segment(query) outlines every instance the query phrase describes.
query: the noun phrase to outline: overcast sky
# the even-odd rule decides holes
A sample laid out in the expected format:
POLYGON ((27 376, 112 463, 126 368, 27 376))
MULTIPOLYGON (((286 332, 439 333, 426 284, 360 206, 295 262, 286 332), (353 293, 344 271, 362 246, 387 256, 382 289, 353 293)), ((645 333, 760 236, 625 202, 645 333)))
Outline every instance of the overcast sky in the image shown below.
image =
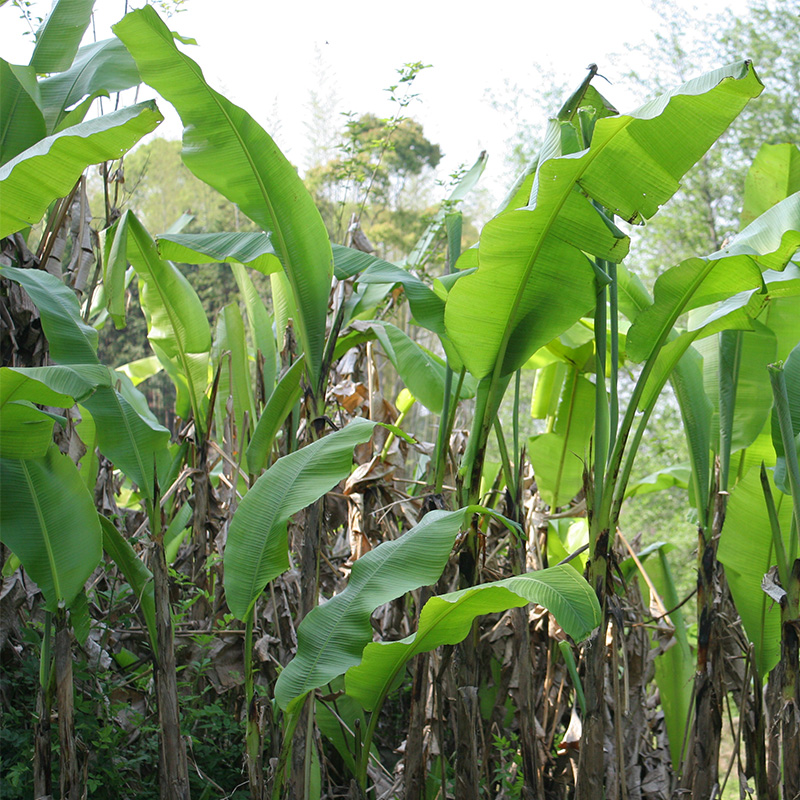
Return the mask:
MULTIPOLYGON (((320 70, 324 74, 323 95, 338 98, 338 110, 389 115, 393 112, 385 89, 396 80, 396 70, 408 61, 433 65, 418 76, 414 89, 421 97, 407 111, 422 123, 427 137, 443 148, 442 175, 465 163, 471 164, 484 148, 491 155, 485 177, 492 186, 505 171, 503 158, 514 124, 491 107, 490 98, 508 99, 508 84, 536 86, 542 68, 570 87, 578 86, 590 61, 613 83, 600 89, 622 111, 632 110, 641 100, 622 78, 625 68, 640 66, 641 55, 627 51, 625 46, 650 43, 664 22, 645 0, 575 0, 552 3, 530 0, 495 0, 483 3, 430 0, 321 2, 317 0, 278 3, 259 0, 185 0, 185 10, 169 19, 170 28, 197 40, 199 46, 187 49, 212 85, 247 110, 271 133, 293 161, 303 166, 308 146, 304 123, 309 117, 310 90, 320 88, 320 70)), ((8 2, 0 10, 0 55, 13 63, 27 63, 32 45, 17 9, 8 2)), ((96 38, 108 37, 110 25, 123 15, 125 0, 96 0, 96 38)), ((702 12, 742 11, 746 0, 706 0, 702 12)), ((181 134, 178 119, 168 117, 161 134, 177 138, 181 134)), ((35 3, 38 14, 49 8, 49 3, 35 3)), ((691 8, 690 0, 675 0, 680 7, 691 8)))

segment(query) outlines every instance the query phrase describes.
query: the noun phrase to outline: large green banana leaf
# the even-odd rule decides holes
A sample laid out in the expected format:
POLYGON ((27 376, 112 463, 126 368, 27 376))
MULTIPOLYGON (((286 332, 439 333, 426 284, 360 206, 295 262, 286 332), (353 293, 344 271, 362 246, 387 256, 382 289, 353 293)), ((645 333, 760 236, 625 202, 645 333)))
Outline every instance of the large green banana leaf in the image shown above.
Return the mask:
POLYGON ((298 646, 296 656, 281 673, 275 687, 275 698, 282 709, 291 711, 298 707, 308 692, 326 683, 360 662, 364 647, 372 641, 371 614, 377 607, 419 587, 436 583, 452 550, 456 535, 467 524, 472 513, 485 510, 475 505, 455 511, 431 511, 416 526, 396 540, 384 542, 354 563, 347 587, 324 604, 312 610, 304 619, 297 631, 298 646))
MULTIPOLYGON (((509 374, 523 364, 532 353, 574 323, 595 304, 595 272, 586 254, 618 263, 627 253, 628 239, 593 205, 593 201, 628 221, 639 222, 652 216, 677 190, 682 177, 762 87, 748 61, 727 66, 688 83, 629 114, 598 119, 589 149, 568 156, 540 159, 528 209, 504 212, 486 224, 478 247, 478 272, 458 281, 448 296, 445 314, 446 331, 470 371, 478 378, 497 370, 499 375, 509 374)), ((544 152, 552 151, 554 143, 546 141, 544 152)))
POLYGON ((116 38, 110 38, 81 47, 68 69, 39 81, 43 111, 48 133, 54 133, 62 129, 67 121, 74 115, 66 109, 72 109, 82 100, 81 106, 99 96, 121 91, 137 85, 140 81, 135 63, 122 43, 116 38))
POLYGON ((211 336, 207 318, 198 296, 187 280, 173 264, 160 260, 153 240, 132 212, 126 211, 117 223, 115 238, 127 244, 119 250, 125 253, 139 276, 141 304, 148 323, 148 340, 176 386, 178 394, 177 410, 180 416, 187 419, 190 408, 194 416, 195 423, 201 431, 206 423, 204 409, 204 394, 209 382, 208 370, 211 336))
POLYGON ((49 609, 54 611, 59 604, 70 606, 99 562, 102 554, 101 532, 92 496, 86 488, 74 463, 53 445, 42 459, 25 460, 0 458, 0 538, 20 560, 27 571, 43 592, 49 609))
POLYGON ((333 266, 330 243, 320 214, 292 164, 285 158, 269 135, 245 112, 208 86, 198 65, 178 49, 172 34, 150 5, 129 14, 113 28, 137 63, 142 78, 175 106, 184 124, 183 160, 193 173, 238 205, 240 209, 271 235, 272 243, 291 284, 297 307, 296 328, 307 358, 307 368, 313 384, 317 384, 325 339, 326 317, 333 266))
POLYGON ((0 167, 0 190, 3 200, 0 210, 0 238, 20 230, 39 221, 52 201, 69 194, 83 171, 87 166, 120 157, 145 135, 154 130, 163 118, 153 101, 146 101, 70 127, 43 139, 0 167))
POLYGON ((10 267, 0 267, 0 274, 20 284, 27 292, 39 310, 43 330, 47 339, 50 355, 53 361, 63 364, 99 364, 96 354, 98 334, 94 328, 84 323, 81 317, 79 304, 75 293, 54 276, 41 270, 21 269, 10 267))
POLYGON ((600 624, 602 617, 596 595, 586 581, 567 564, 431 598, 422 610, 416 633, 398 642, 368 644, 358 665, 349 669, 345 676, 347 694, 353 697, 368 711, 378 707, 388 693, 405 664, 414 656, 443 645, 457 644, 467 636, 476 617, 483 614, 499 612, 531 603, 536 603, 548 609, 567 634, 577 641, 583 640, 600 624))
POLYGON ((4 164, 46 136, 47 131, 42 109, 41 95, 35 70, 29 66, 13 65, 0 58, 0 164, 4 164))
POLYGON ((69 68, 72 64, 90 20, 95 0, 57 0, 43 23, 36 32, 36 44, 29 64, 38 74, 61 72, 69 68))
MULTIPOLYGON (((725 567, 725 575, 747 636, 754 645, 756 662, 760 676, 766 676, 779 660, 781 635, 780 609, 761 588, 762 578, 776 562, 771 529, 758 468, 751 468, 743 478, 739 480, 729 500, 718 549, 718 557, 725 567)), ((785 545, 788 550, 792 513, 792 498, 776 491, 773 483, 773 493, 785 545)))
POLYGON ((230 523, 224 557, 224 584, 228 606, 237 617, 245 619, 267 583, 288 569, 287 523, 290 517, 322 496, 351 473, 353 447, 369 440, 376 423, 356 418, 344 428, 276 461, 254 484, 241 501, 230 523))

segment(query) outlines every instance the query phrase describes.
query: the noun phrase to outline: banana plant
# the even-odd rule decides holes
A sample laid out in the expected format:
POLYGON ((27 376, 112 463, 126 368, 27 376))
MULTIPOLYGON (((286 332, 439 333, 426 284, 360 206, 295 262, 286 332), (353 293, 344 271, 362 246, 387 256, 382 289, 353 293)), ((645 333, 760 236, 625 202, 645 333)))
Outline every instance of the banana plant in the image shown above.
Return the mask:
MULTIPOLYGON (((619 422, 616 380, 619 345, 620 278, 618 265, 628 252, 629 240, 613 223, 613 217, 641 224, 676 192, 680 179, 762 87, 748 61, 727 66, 692 81, 628 115, 616 114, 589 86, 596 67, 549 128, 540 156, 510 195, 500 213, 485 226, 476 252, 462 255, 462 266, 477 266, 476 272, 458 280, 448 294, 445 310, 445 331, 468 369, 479 382, 474 426, 462 468, 462 498, 475 497, 488 437, 501 400, 511 377, 532 355, 594 311, 595 399, 593 447, 586 490, 590 524, 589 578, 605 609, 608 578, 608 553, 629 471, 622 458, 637 448, 629 441, 640 397, 636 396, 619 422)), ((578 797, 600 796, 602 789, 602 723, 604 625, 590 642, 586 689, 587 705, 578 782, 578 797)), ((646 359, 645 373, 651 372, 672 325, 662 335, 640 322, 640 356, 646 359)), ((463 797, 478 790, 473 785, 463 789, 463 797)))

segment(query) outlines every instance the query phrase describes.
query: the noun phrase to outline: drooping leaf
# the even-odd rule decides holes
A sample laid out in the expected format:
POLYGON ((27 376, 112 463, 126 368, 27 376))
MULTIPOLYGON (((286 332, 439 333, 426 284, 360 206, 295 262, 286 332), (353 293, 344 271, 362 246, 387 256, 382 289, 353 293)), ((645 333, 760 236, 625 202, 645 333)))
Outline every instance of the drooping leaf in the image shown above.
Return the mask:
POLYGON ((635 481, 631 481, 626 488, 625 498, 662 491, 674 487, 687 489, 691 478, 691 468, 683 463, 661 469, 635 481))
POLYGON ((54 276, 41 270, 21 269, 10 267, 0 267, 0 274, 20 284, 30 296, 40 312, 43 330, 48 341, 50 355, 53 361, 63 364, 99 364, 96 354, 98 335, 96 330, 82 321, 78 300, 74 292, 54 276))
POLYGON ((364 647, 372 640, 372 629, 369 621, 372 611, 380 605, 418 587, 435 583, 444 567, 458 532, 464 525, 470 509, 462 509, 452 512, 434 511, 427 514, 419 524, 396 540, 384 542, 354 563, 349 583, 343 591, 309 613, 298 628, 298 653, 282 672, 275 687, 275 698, 284 710, 291 710, 308 692, 341 674, 360 661, 364 647))
POLYGON ((444 303, 430 288, 411 272, 384 261, 384 263, 370 266, 358 279, 358 284, 385 284, 392 286, 398 284, 403 285, 414 320, 420 325, 438 334, 444 334, 444 303))
POLYGON ((276 461, 253 485, 241 501, 231 521, 224 556, 225 577, 224 582, 228 606, 237 617, 244 619, 269 581, 288 569, 287 524, 290 516, 318 499, 349 474, 352 466, 352 453, 355 446, 369 440, 376 423, 356 418, 344 428, 276 461))
POLYGON ((398 642, 368 644, 364 650, 361 663, 349 669, 345 677, 347 694, 355 698, 366 710, 374 710, 386 695, 409 659, 418 654, 440 646, 456 644, 467 637, 475 617, 536 603, 548 609, 565 632, 578 641, 583 640, 600 624, 602 616, 596 596, 588 583, 566 564, 537 572, 533 572, 431 598, 422 610, 416 633, 398 642))
POLYGON ((36 44, 29 64, 38 73, 47 73, 62 72, 70 67, 77 52, 84 34, 90 22, 94 0, 57 0, 49 14, 36 33, 36 44))
MULTIPOLYGON (((557 158, 540 158, 528 209, 505 212, 485 225, 478 251, 478 272, 457 282, 447 299, 445 323, 450 337, 470 371, 479 378, 499 369, 498 375, 509 374, 524 363, 537 348, 547 343, 588 311, 594 304, 595 275, 585 252, 608 261, 619 262, 627 252, 627 239, 592 205, 592 201, 632 223, 648 218, 677 190, 681 176, 694 164, 743 108, 763 88, 748 61, 711 72, 646 105, 631 114, 599 119, 588 150, 557 158)), ((553 144, 545 141, 544 155, 554 151, 553 144)))
POLYGON ((316 607, 306 616, 297 631, 298 643, 297 654, 280 675, 275 687, 275 698, 283 710, 294 711, 308 692, 326 683, 360 662, 364 647, 372 640, 371 614, 378 606, 417 588, 434 583, 439 577, 451 552, 457 533, 468 521, 471 513, 487 511, 476 505, 454 511, 431 511, 416 526, 396 540, 386 541, 353 563, 350 580, 346 588, 323 605, 316 607))
POLYGON ((163 259, 192 264, 219 263, 232 261, 247 265, 265 274, 281 270, 281 264, 277 257, 269 235, 262 232, 229 232, 231 233, 167 234, 158 236, 156 240, 159 254, 163 259))
POLYGON ((0 167, 0 192, 4 199, 0 211, 0 238, 18 231, 39 221, 52 201, 69 194, 83 171, 87 166, 120 157, 145 135, 154 130, 163 118, 153 101, 146 101, 76 125, 43 139, 0 167))
POLYGON ((198 65, 178 49, 172 34, 150 5, 127 15, 114 29, 136 61, 143 79, 175 106, 184 124, 183 160, 193 173, 238 205, 240 209, 270 234, 275 251, 291 284, 297 308, 296 328, 307 357, 306 365, 313 384, 317 383, 324 344, 328 297, 333 269, 331 249, 326 230, 320 214, 292 164, 285 158, 269 135, 245 112, 208 86, 198 65))
POLYGON ((102 531, 103 547, 127 581, 136 597, 147 626, 153 652, 157 652, 157 645, 153 578, 152 574, 137 555, 130 544, 120 533, 110 520, 101 515, 98 515, 102 531))
POLYGON ((46 599, 48 608, 53 611, 59 604, 70 605, 99 562, 101 555, 101 533, 92 497, 86 488, 74 463, 53 445, 42 459, 25 460, 0 458, 0 538, 19 558, 26 570, 41 589, 46 599))
POLYGON ((42 105, 48 132, 53 133, 62 129, 71 113, 65 109, 71 109, 83 100, 125 90, 137 85, 140 81, 135 63, 118 38, 110 38, 81 47, 70 67, 64 71, 46 78, 40 82, 42 105))

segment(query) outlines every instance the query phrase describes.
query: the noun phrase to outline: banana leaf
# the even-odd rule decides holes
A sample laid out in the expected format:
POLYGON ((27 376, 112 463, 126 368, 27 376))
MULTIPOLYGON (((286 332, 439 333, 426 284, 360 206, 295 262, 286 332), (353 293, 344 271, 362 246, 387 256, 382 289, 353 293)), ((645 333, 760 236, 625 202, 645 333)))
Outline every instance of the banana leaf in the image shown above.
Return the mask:
POLYGON ((239 619, 245 619, 267 583, 289 568, 287 533, 287 525, 290 517, 322 496, 351 472, 353 447, 369 440, 376 423, 356 418, 344 428, 276 461, 253 485, 241 501, 230 523, 224 557, 224 585, 229 608, 239 619))
POLYGON ((102 554, 101 532, 92 496, 86 488, 74 463, 53 444, 43 458, 29 460, 0 458, 0 539, 19 558, 27 572, 44 593, 48 610, 55 611, 60 604, 70 606, 99 562, 102 554))
POLYGON ((293 165, 285 158, 272 139, 251 116, 208 86, 198 65, 178 49, 172 34, 151 5, 126 15, 113 29, 136 61, 142 78, 175 107, 184 123, 183 160, 195 175, 222 193, 270 235, 275 250, 292 287, 297 309, 295 325, 306 356, 306 366, 313 385, 317 385, 325 339, 328 298, 333 270, 331 248, 322 218, 293 165))
POLYGON ((347 671, 345 678, 347 694, 353 697, 367 710, 378 708, 409 660, 416 655, 443 645, 457 644, 467 637, 475 617, 536 603, 548 609, 565 632, 578 642, 584 639, 601 623, 601 611, 595 594, 587 582, 568 565, 560 565, 545 570, 529 573, 431 598, 421 612, 417 632, 399 642, 371 643, 366 646, 360 663, 347 671))
POLYGON ((145 135, 153 131, 163 119, 154 101, 146 101, 65 129, 36 143, 0 167, 0 192, 4 199, 0 211, 0 238, 23 229, 39 221, 53 200, 68 195, 87 166, 120 157, 145 135))
MULTIPOLYGON (((504 212, 486 224, 478 246, 478 272, 458 281, 448 296, 444 318, 448 335, 471 373, 480 379, 492 372, 499 376, 513 373, 534 352, 587 313, 595 302, 595 271, 586 254, 617 263, 627 254, 628 240, 592 202, 635 224, 649 218, 677 191, 680 178, 694 164, 744 107, 763 88, 748 61, 715 71, 690 82, 629 114, 598 119, 589 149, 559 158, 540 158, 527 209, 504 212)), ((544 153, 553 152, 557 131, 545 142, 544 153)))

